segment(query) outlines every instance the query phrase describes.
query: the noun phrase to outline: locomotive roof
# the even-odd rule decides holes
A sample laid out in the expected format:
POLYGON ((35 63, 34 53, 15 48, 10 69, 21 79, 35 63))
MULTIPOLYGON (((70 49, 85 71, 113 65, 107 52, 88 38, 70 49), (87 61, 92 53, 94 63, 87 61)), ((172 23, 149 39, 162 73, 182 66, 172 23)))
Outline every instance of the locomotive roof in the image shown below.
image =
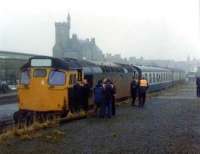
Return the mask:
POLYGON ((90 74, 99 73, 113 71, 119 71, 123 72, 123 68, 120 66, 116 64, 107 62, 96 62, 83 60, 79 60, 72 58, 66 58, 60 59, 52 57, 46 56, 33 56, 35 57, 31 57, 27 63, 21 67, 22 70, 27 68, 31 67, 31 60, 36 59, 50 59, 51 61, 51 66, 48 67, 52 67, 56 69, 62 69, 66 70, 75 69, 81 69, 85 72, 83 73, 90 74), (116 68, 116 70, 114 69, 111 68, 116 68))
POLYGON ((75 63, 76 60, 74 59, 69 58, 68 60, 66 59, 60 59, 47 56, 33 56, 35 57, 31 57, 26 64, 21 67, 21 69, 25 69, 31 67, 31 60, 36 59, 51 59, 51 67, 55 68, 56 69, 62 69, 66 70, 75 69, 81 69, 81 66, 77 63, 75 63), (72 62, 73 60, 74 62, 72 62))

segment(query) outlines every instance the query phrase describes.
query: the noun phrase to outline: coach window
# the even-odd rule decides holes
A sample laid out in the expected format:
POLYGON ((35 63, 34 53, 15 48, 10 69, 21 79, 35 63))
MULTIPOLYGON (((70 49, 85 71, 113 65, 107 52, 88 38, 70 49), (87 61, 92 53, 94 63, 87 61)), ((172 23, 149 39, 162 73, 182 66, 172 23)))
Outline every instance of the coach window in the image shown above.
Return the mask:
POLYGON ((61 86, 65 84, 65 73, 64 72, 56 71, 51 71, 49 75, 49 83, 50 85, 54 85, 61 86))
POLYGON ((155 73, 153 73, 153 80, 154 84, 156 81, 155 77, 155 73))
POLYGON ((20 83, 25 85, 29 84, 30 79, 29 75, 29 71, 27 70, 28 71, 23 71, 21 74, 21 79, 20 83))
POLYGON ((160 81, 162 81, 162 73, 160 73, 160 81))
POLYGON ((157 82, 159 82, 159 74, 157 72, 156 77, 157 82))
POLYGON ((153 74, 149 73, 149 82, 152 83, 152 75, 153 74))
POLYGON ((159 73, 159 82, 161 82, 161 73, 159 73))
POLYGON ((148 79, 147 74, 146 72, 144 76, 147 81, 148 79))
POLYGON ((105 74, 105 69, 103 65, 102 70, 105 74))
POLYGON ((147 73, 147 79, 150 83, 150 73, 147 73))
POLYGON ((117 68, 117 72, 121 72, 121 69, 119 68, 117 68))
POLYGON ((165 79, 165 71, 163 74, 163 82, 165 79))
POLYGON ((105 70, 105 72, 109 72, 109 68, 108 70, 107 66, 104 66, 105 70))
POLYGON ((127 74, 128 72, 129 71, 125 68, 123 68, 124 73, 127 74))

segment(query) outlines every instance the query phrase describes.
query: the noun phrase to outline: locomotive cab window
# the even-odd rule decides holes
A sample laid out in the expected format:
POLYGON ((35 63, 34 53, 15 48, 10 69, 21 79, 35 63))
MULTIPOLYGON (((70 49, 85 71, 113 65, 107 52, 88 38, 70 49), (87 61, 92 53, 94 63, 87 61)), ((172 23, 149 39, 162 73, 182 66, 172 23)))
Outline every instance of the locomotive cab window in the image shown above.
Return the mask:
POLYGON ((22 73, 21 71, 20 84, 27 85, 29 84, 30 79, 29 75, 29 71, 23 71, 22 73))
POLYGON ((47 73, 45 69, 35 69, 33 73, 33 77, 46 77, 47 73))
POLYGON ((65 84, 65 73, 60 71, 51 71, 49 75, 49 83, 50 85, 61 86, 65 84))

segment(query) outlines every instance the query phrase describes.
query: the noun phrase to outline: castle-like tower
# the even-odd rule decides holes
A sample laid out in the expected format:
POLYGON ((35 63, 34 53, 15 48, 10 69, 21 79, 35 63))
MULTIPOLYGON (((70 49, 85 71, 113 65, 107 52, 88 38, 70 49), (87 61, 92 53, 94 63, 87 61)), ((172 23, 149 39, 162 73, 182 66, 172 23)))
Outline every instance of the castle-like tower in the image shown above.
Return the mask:
POLYGON ((53 48, 53 56, 59 58, 69 57, 78 59, 82 59, 85 58, 91 60, 99 60, 103 59, 103 55, 102 52, 97 46, 95 42, 95 38, 89 39, 88 38, 84 40, 79 39, 77 35, 76 34, 72 34, 72 38, 70 35, 71 19, 70 14, 68 14, 67 18, 67 22, 56 22, 55 25, 55 44, 53 48))
POLYGON ((59 58, 64 57, 64 52, 66 48, 67 50, 70 38, 70 34, 71 20, 70 14, 68 12, 67 21, 68 22, 56 22, 55 25, 55 44, 53 48, 53 55, 54 57, 58 57, 59 58))

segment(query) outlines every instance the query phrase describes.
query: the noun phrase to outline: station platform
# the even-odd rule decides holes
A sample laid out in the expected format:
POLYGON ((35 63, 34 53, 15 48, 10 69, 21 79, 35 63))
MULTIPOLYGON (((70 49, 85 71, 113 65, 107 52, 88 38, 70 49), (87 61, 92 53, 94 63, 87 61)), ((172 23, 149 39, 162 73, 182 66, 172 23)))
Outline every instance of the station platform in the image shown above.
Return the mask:
POLYGON ((17 92, 16 91, 13 91, 8 93, 3 94, 5 93, 0 93, 0 98, 2 98, 12 96, 16 96, 17 94, 17 92))
POLYGON ((0 94, 0 105, 9 104, 17 103, 17 92, 16 91, 12 91, 14 92, 10 92, 5 94, 0 94))
POLYGON ((16 112, 18 110, 17 103, 12 103, 14 104, 8 104, 0 105, 0 121, 4 121, 6 119, 11 119, 13 116, 14 112, 16 112))

